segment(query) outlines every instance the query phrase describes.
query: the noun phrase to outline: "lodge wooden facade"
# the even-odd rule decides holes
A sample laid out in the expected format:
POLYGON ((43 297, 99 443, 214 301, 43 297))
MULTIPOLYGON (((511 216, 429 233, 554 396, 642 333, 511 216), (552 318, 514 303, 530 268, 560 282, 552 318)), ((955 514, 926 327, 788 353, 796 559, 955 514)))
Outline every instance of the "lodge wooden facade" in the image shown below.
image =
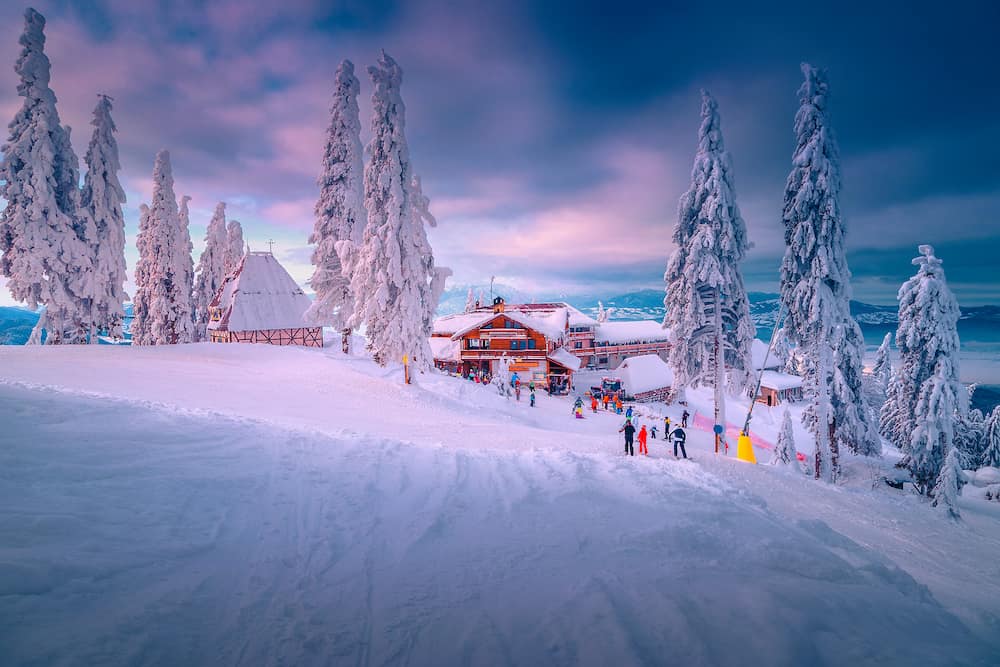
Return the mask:
POLYGON ((497 298, 492 310, 483 310, 469 314, 458 321, 463 327, 438 327, 432 340, 432 347, 448 350, 448 357, 435 357, 435 366, 446 370, 456 371, 462 375, 487 376, 495 373, 500 359, 505 356, 510 362, 510 370, 517 373, 523 378, 556 387, 567 387, 571 381, 572 373, 579 368, 579 360, 563 348, 568 327, 566 312, 551 308, 533 315, 519 309, 507 311, 503 299, 497 298), (435 339, 450 338, 454 345, 434 345, 435 339))

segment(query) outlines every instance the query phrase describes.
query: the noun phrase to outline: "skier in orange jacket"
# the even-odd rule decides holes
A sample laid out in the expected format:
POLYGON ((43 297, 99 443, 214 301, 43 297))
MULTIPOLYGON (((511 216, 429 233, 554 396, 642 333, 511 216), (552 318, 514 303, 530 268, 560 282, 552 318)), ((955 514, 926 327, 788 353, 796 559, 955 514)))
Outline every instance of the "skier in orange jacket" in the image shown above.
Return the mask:
POLYGON ((592 395, 591 400, 591 408, 594 413, 596 413, 598 408, 598 401, 596 397, 592 395))
POLYGON ((638 435, 639 449, 639 453, 644 455, 648 455, 647 442, 647 429, 645 423, 641 428, 638 435))

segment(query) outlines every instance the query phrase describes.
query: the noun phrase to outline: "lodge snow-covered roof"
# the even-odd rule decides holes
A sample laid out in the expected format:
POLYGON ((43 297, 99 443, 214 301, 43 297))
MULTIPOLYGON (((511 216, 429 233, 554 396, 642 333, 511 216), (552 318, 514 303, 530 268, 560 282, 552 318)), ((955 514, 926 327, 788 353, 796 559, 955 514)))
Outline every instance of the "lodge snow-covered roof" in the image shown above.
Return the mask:
POLYGON ((631 395, 673 386, 673 373, 669 366, 657 354, 649 354, 629 357, 623 360, 614 372, 622 381, 625 389, 631 395))
POLYGON ((609 321, 598 324, 595 334, 595 341, 600 343, 619 344, 668 341, 669 331, 662 327, 661 323, 653 320, 640 320, 638 321, 609 321))
POLYGON ((253 331, 308 327, 303 316, 311 304, 310 299, 270 252, 247 252, 235 270, 226 277, 211 306, 222 308, 223 312, 219 320, 209 322, 209 330, 253 331))
POLYGON ((469 317, 459 317, 449 320, 449 324, 440 323, 442 318, 435 322, 434 333, 443 334, 448 334, 447 329, 452 328, 458 329, 451 333, 452 339, 458 339, 471 331, 481 327, 496 318, 505 318, 517 323, 528 329, 538 332, 552 340, 559 340, 564 336, 567 314, 566 308, 560 308, 550 313, 535 315, 530 315, 518 310, 506 310, 501 313, 478 311, 471 313, 463 314, 469 317))

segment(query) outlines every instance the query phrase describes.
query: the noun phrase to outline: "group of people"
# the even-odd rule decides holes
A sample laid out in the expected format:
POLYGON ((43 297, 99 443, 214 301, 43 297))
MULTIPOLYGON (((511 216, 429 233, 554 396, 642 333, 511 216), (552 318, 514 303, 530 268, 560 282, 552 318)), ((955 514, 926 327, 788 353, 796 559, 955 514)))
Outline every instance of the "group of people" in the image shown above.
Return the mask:
MULTIPOLYGON (((626 412, 626 421, 618 431, 625 434, 625 456, 634 456, 634 442, 638 431, 639 454, 648 455, 647 437, 649 433, 656 439, 656 426, 653 426, 648 432, 645 423, 637 430, 633 418, 633 411, 631 405, 626 412)), ((686 410, 682 413, 682 423, 671 431, 671 420, 669 416, 664 417, 664 439, 673 442, 673 456, 678 459, 678 449, 685 460, 687 457, 685 445, 687 421, 690 414, 686 410)))
POLYGON ((606 392, 600 393, 588 392, 591 398, 591 409, 595 414, 602 403, 604 410, 613 410, 618 414, 622 414, 623 409, 623 405, 621 397, 617 392, 606 392))

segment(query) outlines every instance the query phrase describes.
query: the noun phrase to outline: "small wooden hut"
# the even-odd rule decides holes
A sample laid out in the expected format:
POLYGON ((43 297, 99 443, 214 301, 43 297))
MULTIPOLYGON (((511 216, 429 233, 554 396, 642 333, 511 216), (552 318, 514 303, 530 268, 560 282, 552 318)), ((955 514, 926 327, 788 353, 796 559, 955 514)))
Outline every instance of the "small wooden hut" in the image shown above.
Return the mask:
POLYGON ((222 343, 263 343, 277 345, 298 345, 312 347, 323 347, 322 327, 307 324, 303 316, 311 304, 309 298, 270 252, 247 252, 236 269, 227 276, 209 307, 210 319, 208 329, 210 341, 222 343))

